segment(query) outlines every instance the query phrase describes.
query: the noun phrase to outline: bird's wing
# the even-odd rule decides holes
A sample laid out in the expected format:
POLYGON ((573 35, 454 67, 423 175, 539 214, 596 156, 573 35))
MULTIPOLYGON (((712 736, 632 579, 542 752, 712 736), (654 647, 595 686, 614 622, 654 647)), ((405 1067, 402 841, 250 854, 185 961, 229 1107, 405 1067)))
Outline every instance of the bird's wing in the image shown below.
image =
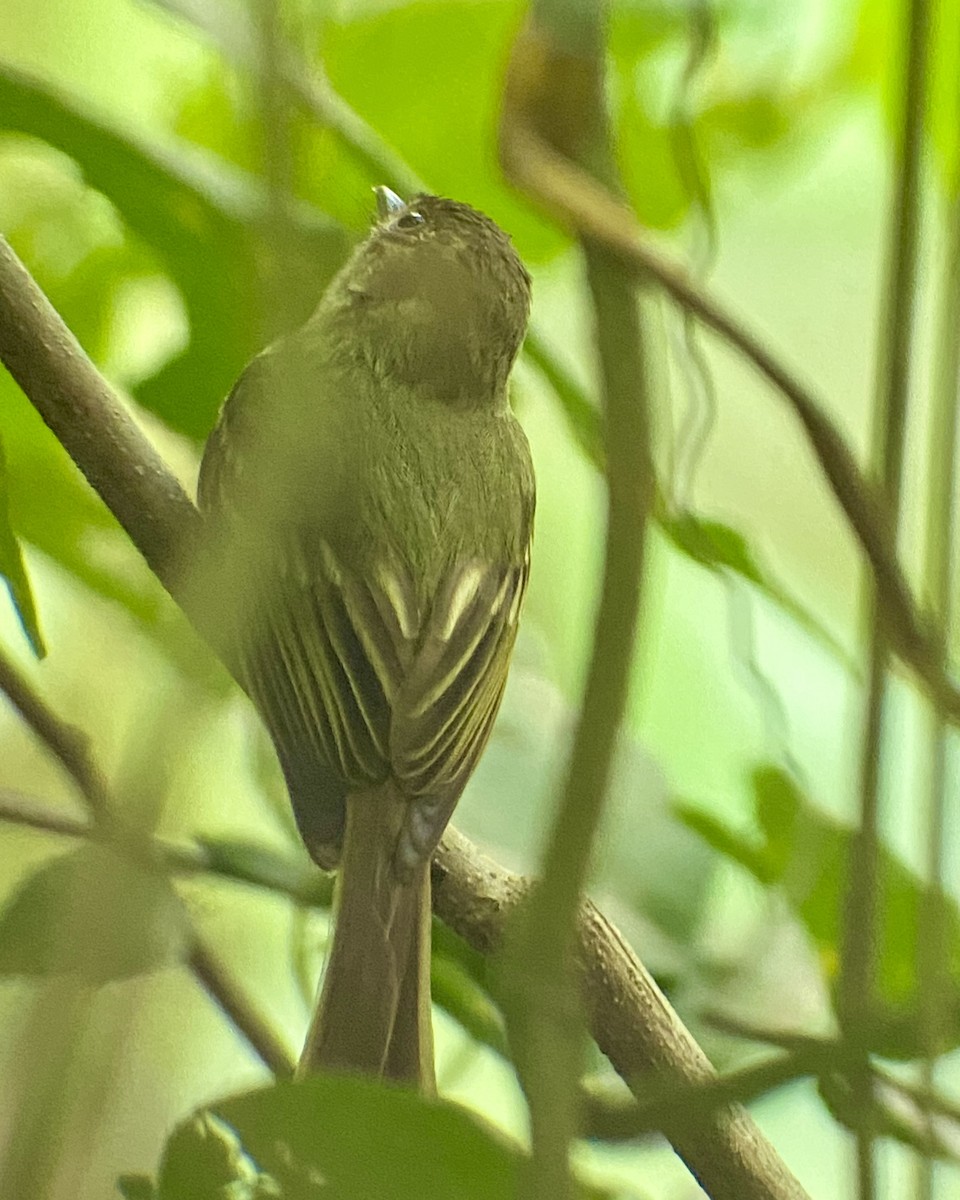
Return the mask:
POLYGON ((439 590, 418 641, 417 651, 393 710, 389 753, 393 772, 412 802, 398 848, 397 866, 408 873, 431 854, 488 739, 503 693, 529 570, 528 549, 520 562, 507 565, 476 561, 459 563, 439 590))
POLYGON ((243 404, 228 403, 202 463, 201 505, 222 524, 245 597, 240 652, 244 682, 268 726, 284 770, 301 833, 313 856, 324 865, 335 864, 343 829, 345 796, 394 776, 411 807, 397 853, 397 868, 408 873, 431 854, 487 741, 502 696, 528 574, 532 502, 522 504, 523 525, 513 543, 523 548, 503 561, 453 558, 428 604, 403 560, 384 546, 360 557, 335 549, 319 530, 301 527, 277 479, 279 468, 263 458, 271 450, 279 465, 286 463, 291 431, 270 429, 270 407, 255 402, 274 387, 268 358, 253 362, 234 392, 244 391, 243 404))
MULTIPOLYGON (((311 802, 302 792, 320 763, 331 769, 347 791, 364 789, 392 774, 411 803, 397 855, 399 870, 409 873, 433 851, 489 736, 503 692, 528 570, 527 560, 507 567, 471 562, 462 565, 445 581, 425 619, 419 619, 411 583, 398 568, 385 569, 372 578, 362 578, 340 565, 326 545, 311 561, 309 582, 272 595, 259 629, 249 630, 245 660, 248 683, 274 737, 289 782, 304 806, 311 802)), ((335 843, 343 818, 325 836, 335 843)))

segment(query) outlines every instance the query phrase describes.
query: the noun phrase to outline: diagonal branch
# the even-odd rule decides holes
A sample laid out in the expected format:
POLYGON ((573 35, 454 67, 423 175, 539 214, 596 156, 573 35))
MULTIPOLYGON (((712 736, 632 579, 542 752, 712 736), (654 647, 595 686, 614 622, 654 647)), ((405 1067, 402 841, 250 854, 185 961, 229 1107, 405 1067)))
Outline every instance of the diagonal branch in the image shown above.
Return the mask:
POLYGON ((788 402, 801 425, 829 485, 865 555, 876 582, 881 613, 893 649, 914 672, 927 693, 952 723, 960 723, 960 689, 944 670, 937 648, 941 641, 934 618, 918 609, 896 553, 889 515, 874 487, 863 475, 845 439, 813 394, 755 335, 677 265, 651 245, 629 207, 584 170, 551 147, 517 117, 502 122, 501 155, 505 171, 518 187, 584 240, 604 246, 640 282, 653 280, 677 303, 746 358, 788 402))
POLYGON ((88 739, 82 731, 62 720, 44 703, 27 680, 5 654, 0 653, 0 692, 6 696, 26 724, 59 762, 77 786, 92 816, 99 821, 106 818, 109 812, 108 797, 106 783, 91 753, 88 739))
MULTIPOLYGON (((199 514, 83 351, 5 240, 0 237, 0 358, 172 595, 192 611, 183 584, 183 566, 200 530, 199 514)), ((619 1071, 639 1094, 644 1076, 653 1070, 664 1081, 689 1082, 710 1077, 709 1061, 622 938, 591 905, 583 909, 578 934, 587 1012, 593 1035, 619 1071)), ((744 1110, 732 1109, 688 1130, 670 1132, 672 1140, 713 1197, 746 1200, 803 1200, 805 1195, 744 1110)), ((435 906, 438 915, 476 948, 487 953, 499 941, 510 905, 525 891, 525 883, 482 856, 465 838, 450 829, 437 856, 435 906)))

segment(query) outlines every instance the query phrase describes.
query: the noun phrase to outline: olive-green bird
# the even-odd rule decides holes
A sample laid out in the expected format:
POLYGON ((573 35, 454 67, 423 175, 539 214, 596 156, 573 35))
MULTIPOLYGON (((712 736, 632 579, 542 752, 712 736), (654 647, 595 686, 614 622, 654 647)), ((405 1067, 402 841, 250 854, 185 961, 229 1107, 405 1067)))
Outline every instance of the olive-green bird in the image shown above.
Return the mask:
POLYGON ((530 280, 509 239, 492 220, 467 205, 430 195, 403 202, 386 188, 378 188, 378 221, 329 286, 314 314, 301 329, 266 350, 249 365, 230 394, 203 456, 198 493, 224 563, 224 609, 243 679, 273 738, 304 842, 318 865, 340 869, 335 930, 317 1011, 301 1060, 301 1071, 345 1068, 434 1087, 429 985, 431 856, 488 738, 502 697, 529 570, 535 489, 527 441, 508 404, 508 376, 523 339, 529 312, 530 280))

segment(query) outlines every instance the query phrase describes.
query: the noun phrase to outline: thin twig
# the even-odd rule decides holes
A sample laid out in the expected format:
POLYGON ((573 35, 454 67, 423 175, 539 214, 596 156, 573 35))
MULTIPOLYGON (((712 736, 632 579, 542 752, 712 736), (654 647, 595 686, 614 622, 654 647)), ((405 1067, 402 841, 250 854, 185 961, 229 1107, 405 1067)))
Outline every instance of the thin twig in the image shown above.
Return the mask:
POLYGON ((217 955, 194 932, 192 948, 188 959, 191 972, 228 1019, 246 1039, 263 1063, 279 1078, 291 1078, 297 1061, 271 1027, 250 1003, 248 995, 228 973, 217 955))
MULTIPOLYGON (((191 877, 205 875, 238 884, 252 886, 286 898, 301 907, 328 909, 332 901, 333 887, 331 878, 307 863, 303 866, 294 858, 277 858, 257 845, 247 846, 247 861, 238 861, 235 855, 217 853, 208 846, 174 842, 154 836, 149 841, 151 862, 158 864, 168 875, 191 877)), ((71 817, 52 810, 47 803, 30 796, 7 789, 0 789, 0 821, 55 835, 77 838, 102 839, 109 836, 97 825, 81 818, 71 817)))
MULTIPOLYGON (((930 0, 912 0, 906 15, 907 48, 901 129, 896 166, 896 181, 889 223, 889 250, 885 300, 880 329, 877 390, 874 412, 874 464, 883 481, 884 497, 894 540, 899 529, 910 372, 912 363, 920 214, 921 159, 928 79, 930 0)), ((868 591, 867 616, 869 647, 868 682, 861 769, 860 825, 850 845, 838 1009, 844 1029, 858 1030, 868 1025, 874 1000, 877 947, 879 833, 884 717, 888 705, 887 684, 891 630, 882 620, 878 581, 871 579, 868 591)), ((869 1121, 861 1123, 856 1137, 860 1200, 873 1200, 877 1190, 873 1152, 874 1136, 869 1121)), ((861 1069, 853 1075, 854 1089, 866 1113, 870 1102, 872 1083, 865 1058, 861 1069)), ((937 656, 936 667, 943 670, 942 653, 937 656)))
POLYGON ((52 811, 47 805, 36 798, 20 792, 5 788, 0 790, 0 822, 7 822, 47 833, 78 838, 92 836, 94 827, 88 820, 69 816, 52 811))
MULTIPOLYGON (((924 545, 924 570, 927 592, 944 628, 943 659, 947 663, 949 639, 957 620, 954 584, 958 553, 958 517, 956 500, 958 428, 960 398, 960 164, 960 78, 954 96, 954 167, 945 187, 946 203, 943 226, 945 242, 936 316, 931 412, 928 418, 928 477, 924 545)), ((920 915, 917 960, 921 1042, 925 1052, 920 1106, 927 1116, 928 1136, 933 1136, 930 1099, 935 1093, 936 1063, 948 1025, 947 1001, 950 989, 948 962, 945 886, 946 804, 948 789, 948 729, 938 713, 930 712, 929 742, 930 774, 928 785, 929 808, 926 854, 928 885, 920 915)), ((917 1200, 932 1200, 934 1191, 933 1164, 928 1156, 922 1156, 917 1166, 917 1200)), ((960 36, 954 43, 960 52, 960 36)))
POLYGON ((952 723, 960 723, 960 689, 944 672, 936 652, 938 634, 933 619, 918 609, 898 560, 886 510, 875 488, 863 476, 845 439, 811 391, 738 319, 651 244, 628 207, 594 179, 524 129, 509 127, 500 145, 504 168, 515 183, 579 236, 606 246, 640 281, 656 281, 668 295, 740 353, 787 399, 802 427, 824 475, 865 554, 877 583, 879 600, 892 648, 915 673, 920 683, 952 723))
POLYGON ((26 678, 0 649, 0 692, 4 693, 27 725, 58 761, 75 784, 95 819, 104 819, 109 813, 106 784, 90 752, 88 737, 76 727, 62 720, 44 703, 26 678))

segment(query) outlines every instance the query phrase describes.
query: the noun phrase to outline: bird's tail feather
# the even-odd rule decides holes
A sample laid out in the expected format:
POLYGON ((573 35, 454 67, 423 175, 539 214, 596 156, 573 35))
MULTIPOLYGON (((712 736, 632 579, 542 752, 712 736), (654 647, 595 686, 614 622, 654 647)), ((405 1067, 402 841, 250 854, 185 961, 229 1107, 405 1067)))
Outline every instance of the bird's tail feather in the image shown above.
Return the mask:
POLYGON ((425 1091, 434 1091, 429 975, 430 967, 430 886, 429 863, 418 869, 407 883, 396 879, 393 857, 407 804, 389 781, 374 789, 349 796, 338 887, 334 934, 318 1005, 300 1060, 299 1075, 324 1070, 354 1071, 415 1084, 425 1091))

